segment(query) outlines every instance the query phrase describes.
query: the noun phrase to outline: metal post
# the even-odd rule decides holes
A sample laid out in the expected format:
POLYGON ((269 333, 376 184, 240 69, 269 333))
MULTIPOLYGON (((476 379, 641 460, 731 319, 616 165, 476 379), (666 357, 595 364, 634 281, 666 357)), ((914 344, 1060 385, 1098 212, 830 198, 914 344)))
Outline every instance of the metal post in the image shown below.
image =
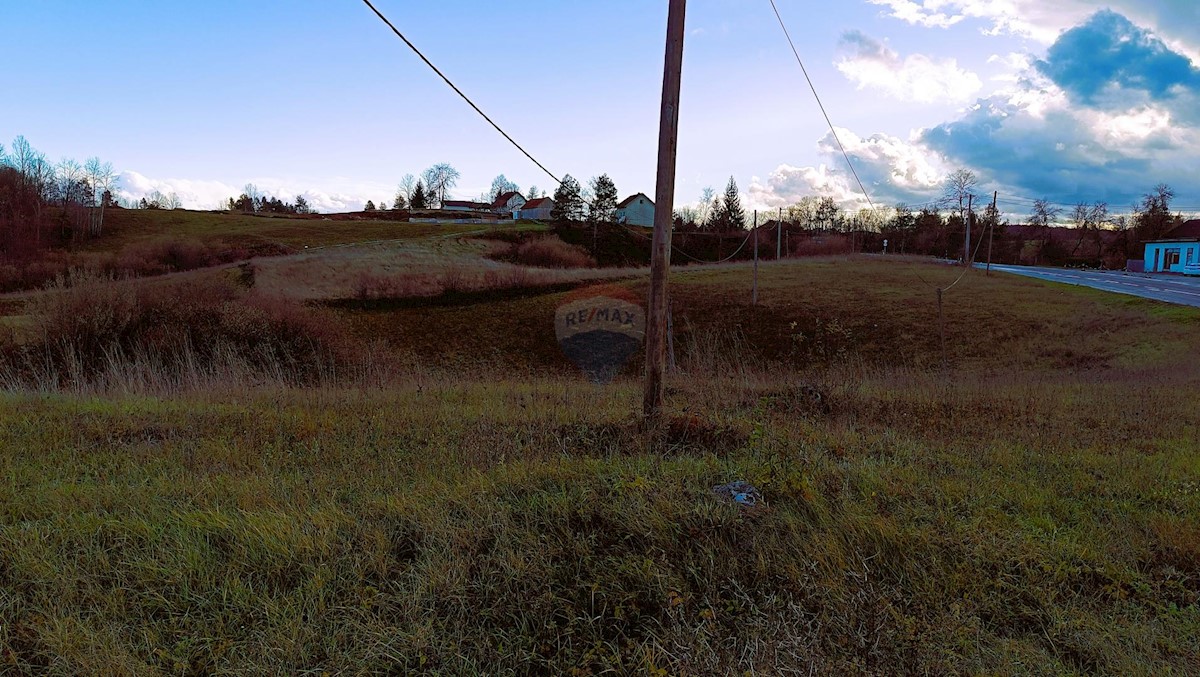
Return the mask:
POLYGON ((663 374, 666 364, 667 292, 675 182, 681 76, 685 30, 686 0, 670 0, 667 29, 660 122, 657 176, 650 288, 647 313, 645 386, 643 412, 649 423, 656 426, 661 416, 664 396, 663 387, 663 374))

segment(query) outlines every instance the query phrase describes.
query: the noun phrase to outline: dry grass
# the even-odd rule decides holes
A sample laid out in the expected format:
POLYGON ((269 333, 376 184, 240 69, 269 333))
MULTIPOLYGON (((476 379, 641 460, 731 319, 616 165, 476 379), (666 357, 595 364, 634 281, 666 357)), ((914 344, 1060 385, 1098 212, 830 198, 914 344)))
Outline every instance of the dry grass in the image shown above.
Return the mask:
MULTIPOLYGON (((123 673, 738 674, 1189 674, 1200 661, 1200 418, 1199 311, 1011 278, 972 276, 948 299, 949 372, 943 372, 927 290, 908 267, 839 259, 762 267, 759 307, 749 306, 747 267, 687 271, 673 286, 681 370, 670 378, 666 431, 653 435, 639 426, 640 388, 632 379, 597 388, 567 374, 548 337, 557 295, 339 313, 362 336, 399 326, 393 345, 422 357, 421 368, 348 371, 309 389, 235 372, 159 397, 130 380, 43 395, 19 390, 0 396, 0 666, 15 673, 123 673), (761 489, 766 506, 749 511, 718 499, 711 487, 739 478, 761 489)), ((957 272, 924 265, 915 271, 936 284, 957 272)))
POLYGON ((246 292, 230 282, 216 277, 144 284, 76 270, 72 275, 58 278, 47 291, 31 300, 29 337, 19 346, 12 342, 0 352, 0 381, 10 388, 44 390, 118 387, 128 391, 133 383, 195 381, 200 374, 263 375, 281 383, 315 383, 338 368, 354 362, 360 349, 328 316, 286 300, 246 292))
POLYGON ((595 259, 582 247, 565 243, 555 235, 538 237, 522 242, 514 244, 509 256, 513 262, 523 266, 558 269, 567 268, 594 268, 597 264, 595 259))

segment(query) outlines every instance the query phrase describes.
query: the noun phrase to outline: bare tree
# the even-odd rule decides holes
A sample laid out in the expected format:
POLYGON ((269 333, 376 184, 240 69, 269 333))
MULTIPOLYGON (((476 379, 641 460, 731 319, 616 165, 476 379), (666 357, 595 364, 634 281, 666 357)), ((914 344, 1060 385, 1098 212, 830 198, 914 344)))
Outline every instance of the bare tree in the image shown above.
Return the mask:
POLYGON ((32 147, 24 136, 19 135, 14 139, 11 152, 8 158, 9 165, 23 175, 27 177, 31 172, 34 163, 39 154, 32 147))
POLYGON ((520 192, 519 186, 506 178, 505 174, 500 174, 492 181, 489 202, 493 201, 503 194, 510 192, 520 192))
POLYGON ((65 157, 55 166, 59 197, 64 208, 71 204, 82 202, 85 175, 83 167, 73 159, 65 157))
POLYGON ((1071 253, 1072 258, 1076 255, 1083 242, 1089 235, 1098 242, 1099 229, 1110 222, 1108 205, 1104 202, 1097 202, 1090 206, 1084 203, 1079 203, 1073 208, 1071 218, 1073 223, 1079 232, 1076 244, 1071 253))
POLYGON ((540 194, 536 184, 530 187, 526 196, 526 200, 532 200, 537 199, 544 196, 540 194))
POLYGON ((946 177, 944 184, 944 199, 947 204, 955 205, 960 218, 965 223, 968 202, 978 183, 978 178, 972 171, 965 169, 957 169, 946 177))
POLYGON ((437 197, 439 208, 445 203, 446 193, 454 187, 460 177, 460 173, 448 163, 438 163, 425 170, 422 176, 429 194, 437 197))
POLYGON ((90 204, 91 214, 89 229, 90 235, 102 235, 105 209, 105 201, 103 196, 107 193, 111 193, 116 184, 114 171, 111 163, 102 162, 96 157, 90 157, 84 165, 84 172, 92 192, 90 204))
POLYGON ((413 174, 409 173, 404 175, 399 182, 396 194, 396 202, 405 205, 411 204, 414 191, 416 187, 417 179, 413 174))
POLYGON ((1040 261, 1043 252, 1048 246, 1050 242, 1052 225, 1062 211, 1044 199, 1036 199, 1029 219, 1030 225, 1041 228, 1043 237, 1038 252, 1038 261, 1040 261))
POLYGON ((698 214, 697 217, 697 223, 702 225, 707 223, 710 217, 716 193, 714 188, 709 185, 702 189, 699 203, 697 207, 698 214))
POLYGON ((697 206, 691 205, 681 205, 675 209, 675 216, 683 225, 698 226, 702 221, 700 217, 700 210, 697 206))

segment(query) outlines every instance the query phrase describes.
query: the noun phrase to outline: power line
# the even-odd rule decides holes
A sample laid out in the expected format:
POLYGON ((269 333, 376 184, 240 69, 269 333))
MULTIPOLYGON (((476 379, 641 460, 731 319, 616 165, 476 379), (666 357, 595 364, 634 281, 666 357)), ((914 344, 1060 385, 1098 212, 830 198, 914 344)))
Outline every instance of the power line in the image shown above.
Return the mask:
POLYGON ((796 59, 799 64, 822 113, 844 157, 847 164, 869 205, 874 209, 875 205, 856 171, 844 146, 841 141, 831 120, 794 44, 774 0, 770 0, 771 5, 796 59))
MULTIPOLYGON (((709 261, 694 257, 672 243, 671 247, 673 251, 697 263, 706 264, 719 264, 727 262, 731 260, 738 255, 756 232, 751 231, 735 251, 730 256, 714 261, 709 261)), ((643 233, 637 231, 624 224, 619 224, 628 232, 649 241, 651 238, 643 233)))
POLYGON ((561 180, 550 171, 519 144, 469 98, 445 75, 368 0, 362 0, 390 29, 464 100, 515 147, 557 183, 562 184, 561 180))

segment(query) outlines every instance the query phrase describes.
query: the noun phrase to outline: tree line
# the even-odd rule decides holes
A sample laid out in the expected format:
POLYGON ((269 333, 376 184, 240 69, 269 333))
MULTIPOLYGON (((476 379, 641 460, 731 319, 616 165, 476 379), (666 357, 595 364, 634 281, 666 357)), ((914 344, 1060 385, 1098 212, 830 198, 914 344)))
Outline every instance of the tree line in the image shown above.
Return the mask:
MULTIPOLYGON (((886 239, 891 252, 957 258, 964 256, 968 224, 971 230, 973 251, 986 234, 992 243, 994 259, 1005 262, 1060 265, 1071 264, 1123 267, 1128 259, 1142 258, 1142 242, 1160 238, 1184 219, 1170 208, 1176 192, 1166 184, 1156 185, 1131 206, 1128 214, 1114 214, 1106 202, 1079 203, 1068 209, 1044 199, 1031 200, 1027 213, 1004 214, 992 201, 992 191, 982 191, 977 174, 961 168, 944 177, 942 195, 919 207, 901 203, 886 208, 847 210, 829 196, 807 196, 794 204, 765 213, 763 223, 803 237, 842 236, 853 251, 880 251, 886 239)), ((738 200, 736 183, 731 178, 724 195, 705 187, 697 203, 675 208, 674 227, 679 232, 731 233, 746 228, 746 218, 738 200)))
POLYGON ((82 164, 71 158, 64 158, 56 163, 50 162, 43 153, 34 149, 25 137, 17 136, 7 150, 0 143, 0 257, 11 260, 26 257, 41 249, 100 235, 103 231, 105 210, 115 205, 114 195, 117 185, 117 177, 111 164, 96 157, 89 158, 82 164))

